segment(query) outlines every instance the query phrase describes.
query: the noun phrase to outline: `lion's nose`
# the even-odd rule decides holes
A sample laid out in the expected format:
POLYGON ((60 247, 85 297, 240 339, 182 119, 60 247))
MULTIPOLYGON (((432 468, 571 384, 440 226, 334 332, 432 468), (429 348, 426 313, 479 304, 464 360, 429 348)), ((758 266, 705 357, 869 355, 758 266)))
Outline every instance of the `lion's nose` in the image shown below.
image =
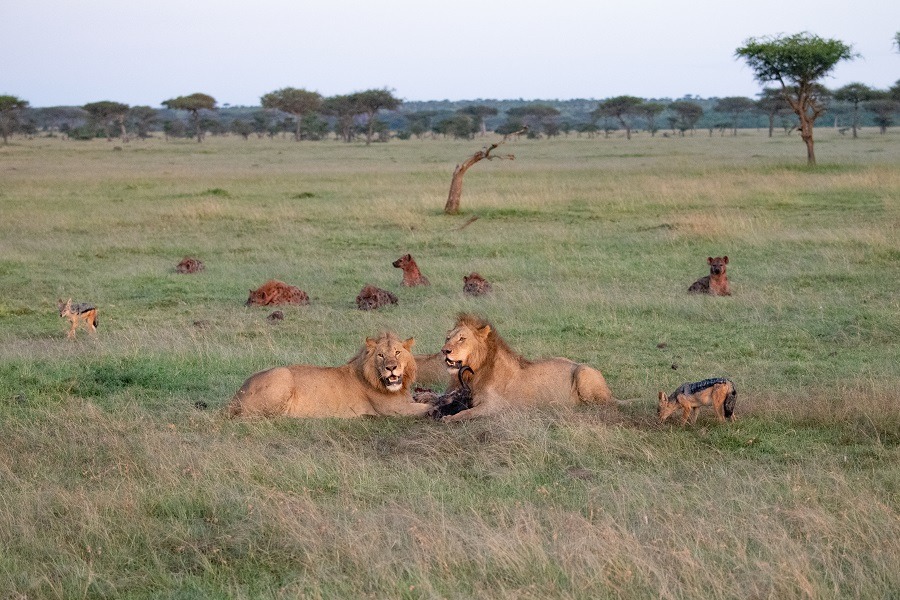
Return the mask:
POLYGON ((450 354, 451 350, 450 348, 445 347, 441 349, 443 354, 448 356, 450 354))

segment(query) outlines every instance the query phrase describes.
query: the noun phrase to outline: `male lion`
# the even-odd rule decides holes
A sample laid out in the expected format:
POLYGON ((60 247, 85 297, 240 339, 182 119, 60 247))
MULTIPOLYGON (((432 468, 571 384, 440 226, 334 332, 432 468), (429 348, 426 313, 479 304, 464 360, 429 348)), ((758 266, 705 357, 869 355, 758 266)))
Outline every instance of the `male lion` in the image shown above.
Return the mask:
POLYGON ((409 388, 416 376, 416 364, 410 351, 414 343, 413 337, 402 343, 394 333, 384 332, 377 339, 367 338, 365 344, 349 362, 340 367, 325 367, 305 365, 272 368, 255 374, 246 380, 225 409, 228 417, 243 416, 339 417, 346 418, 367 415, 427 416, 431 405, 414 403, 409 388))
POLYGON ((470 367, 474 372, 470 384, 472 395, 472 408, 443 418, 447 421, 457 421, 490 414, 508 407, 550 405, 574 405, 580 402, 593 403, 604 403, 612 400, 612 395, 601 372, 589 366, 561 358, 531 361, 514 352, 498 334, 490 323, 472 315, 460 314, 455 326, 448 334, 442 350, 448 371, 454 377, 462 367, 470 367))

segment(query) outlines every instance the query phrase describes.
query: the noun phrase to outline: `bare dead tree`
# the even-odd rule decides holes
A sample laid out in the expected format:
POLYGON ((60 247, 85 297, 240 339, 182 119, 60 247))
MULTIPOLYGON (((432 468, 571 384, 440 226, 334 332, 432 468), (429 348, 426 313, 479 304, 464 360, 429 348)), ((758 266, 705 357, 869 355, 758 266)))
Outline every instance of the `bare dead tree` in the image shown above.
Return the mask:
POLYGON ((457 165, 454 171, 448 197, 444 211, 447 214, 457 214, 459 210, 462 188, 464 174, 469 168, 478 162, 485 159, 492 160, 496 158, 514 160, 515 156, 511 154, 503 155, 493 155, 490 153, 506 142, 512 136, 517 136, 527 131, 527 127, 518 131, 505 135, 502 140, 482 149, 462 163, 457 165))

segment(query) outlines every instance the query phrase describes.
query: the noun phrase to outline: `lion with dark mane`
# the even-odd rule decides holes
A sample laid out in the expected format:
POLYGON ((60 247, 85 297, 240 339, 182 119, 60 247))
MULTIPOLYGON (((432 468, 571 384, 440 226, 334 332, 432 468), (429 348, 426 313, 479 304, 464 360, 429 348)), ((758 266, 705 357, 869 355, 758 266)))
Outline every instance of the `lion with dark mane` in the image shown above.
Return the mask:
POLYGON ((367 338, 365 344, 350 361, 339 367, 300 365, 273 368, 255 374, 246 380, 224 411, 229 417, 244 416, 333 417, 346 418, 365 415, 426 416, 432 407, 428 404, 414 403, 409 387, 416 379, 416 363, 410 351, 414 343, 413 337, 402 343, 394 333, 384 332, 377 339, 367 338))
POLYGON ((448 332, 442 351, 448 371, 454 378, 462 367, 470 367, 474 372, 471 378, 472 408, 444 417, 444 421, 457 421, 495 413, 506 408, 523 406, 574 405, 581 403, 606 403, 612 401, 612 395, 600 370, 562 358, 553 358, 534 361, 526 359, 511 349, 489 322, 469 314, 460 314, 454 328, 448 332))

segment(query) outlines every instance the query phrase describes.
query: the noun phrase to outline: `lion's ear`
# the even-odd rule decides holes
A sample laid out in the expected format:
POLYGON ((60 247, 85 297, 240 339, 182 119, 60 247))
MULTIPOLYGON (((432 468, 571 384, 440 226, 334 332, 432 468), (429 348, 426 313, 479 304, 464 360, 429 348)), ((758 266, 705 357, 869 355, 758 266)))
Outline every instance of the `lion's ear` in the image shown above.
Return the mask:
POLYGON ((491 332, 491 327, 490 325, 486 325, 481 328, 477 330, 478 335, 483 339, 486 339, 491 332))
POLYGON ((377 340, 370 338, 367 337, 365 341, 367 348, 371 350, 375 348, 377 345, 377 340))
POLYGON ((407 351, 411 351, 411 349, 415 343, 415 339, 411 337, 402 343, 403 347, 406 348, 407 351))

